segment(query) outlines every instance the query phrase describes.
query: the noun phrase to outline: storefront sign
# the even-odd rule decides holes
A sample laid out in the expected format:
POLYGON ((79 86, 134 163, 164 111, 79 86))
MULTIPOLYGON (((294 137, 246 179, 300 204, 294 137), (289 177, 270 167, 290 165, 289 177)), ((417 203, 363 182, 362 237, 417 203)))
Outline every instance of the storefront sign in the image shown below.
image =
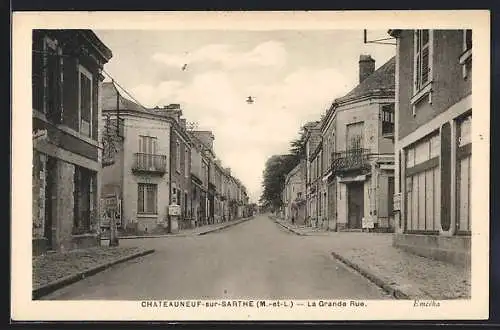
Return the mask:
POLYGON ((180 206, 176 204, 171 204, 168 209, 169 215, 174 216, 179 216, 180 214, 180 206))

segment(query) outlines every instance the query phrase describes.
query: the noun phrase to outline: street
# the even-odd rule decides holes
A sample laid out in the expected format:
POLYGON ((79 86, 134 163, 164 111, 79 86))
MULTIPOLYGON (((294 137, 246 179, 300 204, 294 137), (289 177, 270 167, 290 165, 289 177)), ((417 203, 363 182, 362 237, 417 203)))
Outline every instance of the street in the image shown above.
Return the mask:
POLYGON ((327 237, 307 237, 294 235, 279 226, 265 215, 260 215, 251 220, 218 232, 200 236, 120 240, 120 246, 141 246, 155 249, 156 253, 114 266, 102 272, 45 296, 42 300, 79 300, 96 299, 119 300, 172 299, 255 299, 281 299, 285 298, 308 299, 391 299, 381 289, 363 277, 332 258, 324 241, 327 237))

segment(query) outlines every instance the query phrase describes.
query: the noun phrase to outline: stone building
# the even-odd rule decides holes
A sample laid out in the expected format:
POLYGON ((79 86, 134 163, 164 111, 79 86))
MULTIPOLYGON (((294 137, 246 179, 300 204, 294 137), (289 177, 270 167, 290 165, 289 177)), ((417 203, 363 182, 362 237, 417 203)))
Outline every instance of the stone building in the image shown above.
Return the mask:
POLYGON ((32 36, 32 110, 33 134, 37 136, 33 141, 33 214, 32 244, 34 256, 49 250, 60 251, 83 247, 98 245, 100 241, 99 234, 99 208, 101 172, 101 137, 99 127, 101 112, 99 100, 101 83, 104 78, 101 73, 103 67, 112 57, 112 52, 96 35, 92 30, 34 30, 32 36))
POLYGON ((288 173, 285 178, 285 184, 283 198, 283 203, 285 211, 285 219, 288 221, 292 221, 292 216, 295 224, 301 225, 305 224, 306 208, 305 202, 306 182, 306 165, 303 159, 300 163, 288 173))
POLYGON ((418 254, 461 264, 470 263, 471 207, 471 164, 472 148, 471 131, 472 109, 472 30, 392 30, 388 33, 397 39, 396 71, 396 128, 395 135, 396 177, 395 190, 396 232, 394 236, 394 245, 418 254))
POLYGON ((381 231, 393 231, 394 223, 392 208, 394 187, 394 144, 393 140, 394 114, 395 58, 392 58, 375 71, 375 62, 370 55, 361 55, 359 61, 359 84, 346 95, 335 100, 323 119, 321 127, 324 156, 323 162, 324 166, 323 181, 327 183, 323 193, 329 201, 325 212, 328 216, 329 228, 339 230, 362 230, 364 221, 366 227, 381 231))

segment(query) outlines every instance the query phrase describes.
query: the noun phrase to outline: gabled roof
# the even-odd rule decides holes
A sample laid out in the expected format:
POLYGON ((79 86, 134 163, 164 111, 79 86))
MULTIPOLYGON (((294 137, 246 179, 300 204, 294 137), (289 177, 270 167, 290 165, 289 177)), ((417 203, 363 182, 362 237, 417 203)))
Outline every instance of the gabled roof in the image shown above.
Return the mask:
POLYGON ((117 110, 117 94, 119 98, 119 106, 120 110, 127 110, 136 111, 149 114, 152 113, 136 103, 122 96, 116 88, 112 82, 104 82, 102 85, 102 107, 103 111, 110 110, 117 110))
POLYGON ((380 95, 380 96, 393 94, 395 89, 395 55, 383 65, 375 71, 352 90, 344 96, 336 99, 334 103, 341 103, 371 95, 380 95))

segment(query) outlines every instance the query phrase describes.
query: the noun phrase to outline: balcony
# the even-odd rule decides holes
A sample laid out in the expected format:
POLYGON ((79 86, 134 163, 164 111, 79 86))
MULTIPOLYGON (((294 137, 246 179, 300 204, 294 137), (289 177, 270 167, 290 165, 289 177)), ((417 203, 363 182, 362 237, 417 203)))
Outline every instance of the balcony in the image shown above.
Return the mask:
POLYGON ((166 155, 162 155, 141 153, 134 153, 134 162, 131 170, 135 173, 144 173, 162 175, 166 173, 167 168, 166 155))
POLYGON ((370 153, 370 149, 358 148, 354 149, 351 149, 339 152, 332 153, 332 162, 331 167, 333 173, 343 173, 351 171, 362 171, 370 169, 369 158, 370 153))

